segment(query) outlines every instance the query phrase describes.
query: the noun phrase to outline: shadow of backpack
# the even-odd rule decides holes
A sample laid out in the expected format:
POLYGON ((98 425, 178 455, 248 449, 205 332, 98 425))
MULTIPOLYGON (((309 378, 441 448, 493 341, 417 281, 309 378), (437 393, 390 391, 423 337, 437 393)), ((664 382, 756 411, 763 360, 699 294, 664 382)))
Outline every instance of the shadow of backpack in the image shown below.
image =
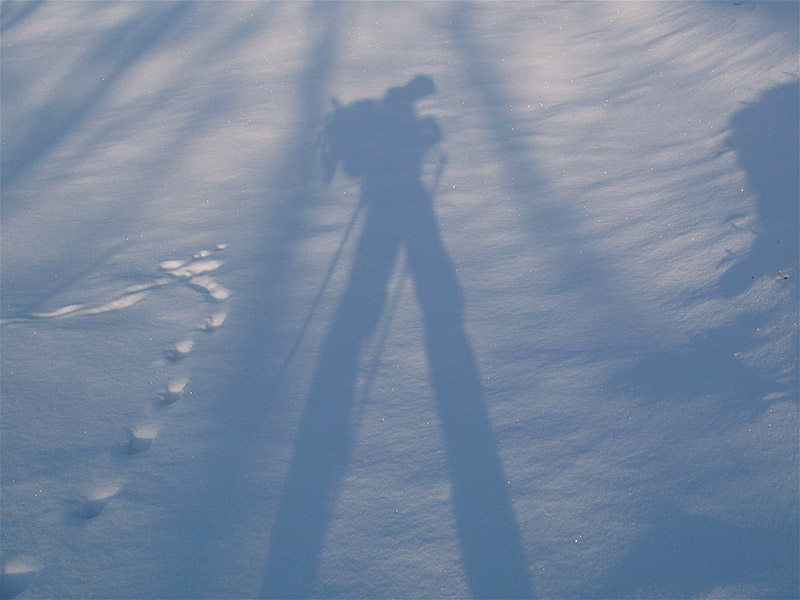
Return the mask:
POLYGON ((376 99, 356 100, 344 105, 333 99, 334 109, 326 118, 317 142, 317 150, 321 160, 323 182, 326 186, 332 181, 336 168, 340 163, 344 173, 351 177, 361 177, 367 174, 381 150, 381 103, 376 99))

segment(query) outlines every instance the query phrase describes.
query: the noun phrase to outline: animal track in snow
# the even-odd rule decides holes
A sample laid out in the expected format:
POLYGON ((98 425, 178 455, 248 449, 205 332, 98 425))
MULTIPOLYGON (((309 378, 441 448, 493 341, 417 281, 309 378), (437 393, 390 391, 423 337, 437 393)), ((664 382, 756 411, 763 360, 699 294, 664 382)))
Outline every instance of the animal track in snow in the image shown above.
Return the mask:
MULTIPOLYGON (((200 292, 215 302, 224 302, 232 295, 229 290, 212 279, 210 274, 222 266, 223 261, 209 256, 227 248, 227 244, 216 244, 213 250, 203 250, 194 254, 191 260, 177 259, 164 260, 157 265, 162 275, 146 283, 128 286, 119 291, 107 302, 90 307, 85 303, 74 303, 53 311, 36 313, 2 322, 14 321, 21 322, 33 319, 63 318, 98 314, 132 306, 160 287, 184 283, 189 289, 200 292)), ((98 518, 121 490, 121 485, 106 485, 78 501, 68 501, 67 505, 72 507, 67 516, 80 522, 98 518)), ((20 558, 6 564, 2 571, 2 598, 10 598, 24 591, 33 580, 39 568, 33 560, 20 558)), ((116 450, 129 457, 149 451, 162 425, 150 421, 147 425, 125 429, 124 440, 116 450)), ((194 332, 214 332, 226 321, 228 310, 216 310, 205 318, 201 327, 192 331, 168 350, 167 355, 173 363, 186 359, 195 348, 196 340, 191 338, 194 332)), ((188 374, 182 373, 169 379, 160 395, 160 405, 170 406, 183 397, 189 378, 188 374)))
MULTIPOLYGON (((34 313, 0 320, 0 324, 95 315, 129 307, 137 303, 159 288, 181 283, 217 302, 224 302, 232 295, 229 290, 212 279, 210 274, 222 267, 223 261, 210 256, 226 249, 229 244, 219 243, 211 250, 202 250, 194 253, 192 259, 171 259, 160 262, 157 266, 162 275, 154 278, 150 281, 125 287, 110 296, 109 300, 96 305, 88 305, 84 302, 70 304, 54 310, 34 313)), ((0 598, 12 598, 22 593, 31 585, 41 568, 37 561, 27 556, 19 556, 5 563, 0 571, 0 598)), ((80 521, 90 521, 100 516, 121 490, 121 485, 107 485, 78 500, 67 500, 66 505, 72 507, 65 516, 80 521)), ((160 425, 153 423, 131 429, 126 427, 124 440, 116 450, 128 456, 140 454, 149 450, 158 434, 160 425)), ((170 405, 176 402, 183 396, 189 377, 181 376, 169 380, 160 396, 162 405, 170 405)), ((174 344, 168 354, 175 361, 185 359, 194 349, 195 341, 188 337, 174 344)), ((224 323, 228 314, 226 310, 216 310, 206 317, 200 331, 214 332, 224 323)))
POLYGON ((208 274, 220 268, 225 263, 217 258, 207 258, 214 252, 219 252, 227 248, 228 244, 220 243, 215 246, 214 251, 204 250, 195 253, 192 260, 178 259, 169 259, 158 264, 158 269, 164 272, 169 277, 161 277, 149 282, 126 287, 114 294, 111 300, 95 306, 88 306, 84 303, 73 303, 51 311, 40 312, 4 319, 0 323, 3 324, 42 319, 69 318, 80 316, 94 315, 130 307, 143 299, 154 290, 169 285, 182 282, 192 289, 199 291, 215 301, 223 301, 232 294, 228 289, 212 280, 208 274))
MULTIPOLYGON (((166 285, 171 282, 183 280, 189 288, 202 292, 218 302, 226 300, 231 294, 228 289, 212 280, 208 273, 216 270, 224 263, 220 260, 208 258, 213 251, 203 250, 193 254, 193 260, 170 259, 160 262, 158 267, 168 275, 171 279, 160 279, 153 285, 166 285)), ((150 448, 158 432, 158 426, 150 425, 133 430, 127 429, 127 439, 123 447, 125 454, 131 455, 143 452, 150 448)), ((170 405, 176 402, 183 396, 188 379, 188 375, 170 379, 160 395, 162 405, 170 405)), ((189 336, 174 344, 167 353, 172 362, 183 361, 194 349, 196 341, 189 336)), ((202 331, 213 332, 223 324, 227 316, 227 310, 218 310, 205 320, 202 331)), ((88 511, 100 509, 105 505, 101 499, 97 499, 88 511)), ((214 251, 223 251, 228 244, 217 244, 214 251)), ((145 288, 135 290, 128 288, 128 292, 145 293, 145 288)))

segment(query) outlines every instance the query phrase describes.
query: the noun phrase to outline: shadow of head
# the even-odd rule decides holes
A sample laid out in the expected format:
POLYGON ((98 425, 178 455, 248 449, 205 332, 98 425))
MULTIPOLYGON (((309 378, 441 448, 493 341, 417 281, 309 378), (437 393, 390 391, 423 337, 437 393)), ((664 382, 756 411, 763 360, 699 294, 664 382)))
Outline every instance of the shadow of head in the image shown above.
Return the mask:
POLYGON ((413 78, 404 86, 390 88, 385 95, 383 101, 387 106, 412 106, 414 102, 435 94, 436 88, 432 78, 425 75, 418 75, 413 78))
POLYGON ((318 148, 323 171, 323 179, 326 185, 331 181, 339 165, 348 177, 363 178, 372 183, 419 179, 424 153, 442 140, 440 131, 433 118, 417 116, 415 103, 436 93, 436 87, 432 77, 425 75, 417 75, 404 85, 388 89, 382 98, 360 99, 344 105, 334 101, 334 109, 327 117, 322 131, 319 137, 318 148))

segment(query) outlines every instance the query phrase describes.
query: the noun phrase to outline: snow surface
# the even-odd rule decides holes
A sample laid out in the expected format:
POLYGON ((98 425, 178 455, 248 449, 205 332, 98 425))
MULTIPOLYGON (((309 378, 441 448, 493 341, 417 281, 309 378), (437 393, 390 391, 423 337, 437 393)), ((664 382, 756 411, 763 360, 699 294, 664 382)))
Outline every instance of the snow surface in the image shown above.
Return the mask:
MULTIPOLYGON (((3 2, 2 21, 2 596, 23 598, 471 597, 798 597, 798 3, 741 1, 705 3, 3 2), (401 161, 360 181, 340 172, 324 187, 314 147, 332 100, 378 99, 419 73, 433 78, 438 93, 417 103, 418 116, 435 120, 443 140, 423 165, 424 192, 401 161), (405 235, 408 254, 370 228, 381 219, 405 235), (377 264, 384 269, 379 280, 351 267, 377 264)), ((377 155, 398 150, 384 140, 377 155)))

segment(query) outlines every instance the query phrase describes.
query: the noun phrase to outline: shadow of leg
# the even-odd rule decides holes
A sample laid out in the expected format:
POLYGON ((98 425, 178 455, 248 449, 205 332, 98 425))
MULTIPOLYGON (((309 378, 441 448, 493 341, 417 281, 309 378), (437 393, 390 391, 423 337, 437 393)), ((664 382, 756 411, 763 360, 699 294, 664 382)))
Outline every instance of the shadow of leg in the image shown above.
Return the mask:
POLYGON ((409 264, 423 312, 429 368, 439 416, 444 435, 453 494, 454 507, 464 564, 472 596, 478 598, 531 598, 533 594, 518 526, 516 522, 494 435, 484 401, 476 360, 464 329, 462 294, 454 268, 443 246, 430 202, 421 202, 408 231, 407 241, 409 264))
POLYGON ((355 383, 361 349, 377 325, 386 300, 387 286, 398 254, 398 241, 392 230, 382 226, 372 211, 367 218, 347 287, 320 352, 309 396, 301 422, 289 471, 270 540, 269 557, 262 589, 262 597, 279 598, 305 598, 311 596, 325 535, 341 482, 346 470, 352 444, 355 383))

